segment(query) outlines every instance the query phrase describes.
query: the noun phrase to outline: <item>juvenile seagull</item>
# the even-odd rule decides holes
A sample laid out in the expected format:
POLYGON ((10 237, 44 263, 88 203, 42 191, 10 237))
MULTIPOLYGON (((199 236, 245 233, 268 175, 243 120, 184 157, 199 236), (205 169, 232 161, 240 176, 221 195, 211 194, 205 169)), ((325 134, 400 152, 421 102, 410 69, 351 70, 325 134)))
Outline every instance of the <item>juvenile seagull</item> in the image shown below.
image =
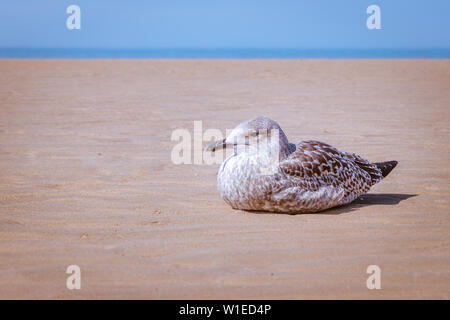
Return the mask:
POLYGON ((230 133, 226 139, 211 143, 206 150, 214 152, 220 149, 230 149, 234 152, 223 162, 218 172, 217 181, 218 190, 223 199, 234 209, 266 211, 292 213, 307 213, 316 212, 336 206, 347 204, 369 191, 370 187, 385 178, 397 164, 397 161, 377 162, 370 162, 353 153, 342 152, 327 144, 317 141, 303 141, 296 144, 290 143, 278 123, 266 117, 256 117, 240 124, 230 133), (254 139, 257 143, 249 143, 254 139))

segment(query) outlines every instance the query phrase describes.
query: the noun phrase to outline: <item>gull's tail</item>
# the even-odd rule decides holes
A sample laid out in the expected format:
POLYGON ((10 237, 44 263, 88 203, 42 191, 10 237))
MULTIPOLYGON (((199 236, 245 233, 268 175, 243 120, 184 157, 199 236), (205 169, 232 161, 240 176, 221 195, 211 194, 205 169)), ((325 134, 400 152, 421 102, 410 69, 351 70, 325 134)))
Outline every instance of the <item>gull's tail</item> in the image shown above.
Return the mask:
POLYGON ((384 162, 379 162, 374 164, 381 170, 383 178, 387 176, 396 166, 399 163, 396 161, 388 161, 384 162))

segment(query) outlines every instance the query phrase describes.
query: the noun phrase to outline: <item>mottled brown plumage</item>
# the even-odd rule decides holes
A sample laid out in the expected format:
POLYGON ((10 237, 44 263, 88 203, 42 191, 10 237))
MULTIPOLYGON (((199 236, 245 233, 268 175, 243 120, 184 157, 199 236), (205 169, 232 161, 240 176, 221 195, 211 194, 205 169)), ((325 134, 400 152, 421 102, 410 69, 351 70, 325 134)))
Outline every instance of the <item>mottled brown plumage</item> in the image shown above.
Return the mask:
POLYGON ((235 148, 235 153, 226 159, 219 170, 218 177, 218 188, 221 195, 233 208, 249 210, 261 210, 279 212, 317 212, 334 206, 346 204, 354 200, 359 196, 368 192, 371 186, 380 181, 396 166, 396 161, 377 163, 370 162, 353 153, 342 152, 327 144, 317 141, 305 141, 295 144, 290 143, 279 125, 273 120, 263 117, 259 117, 248 120, 236 127, 227 138, 210 149, 214 152, 218 145, 235 148), (257 132, 262 130, 269 133, 263 137, 259 137, 257 147, 253 147, 246 143, 235 142, 238 140, 247 141, 252 134, 248 132, 257 132), (279 150, 278 161, 274 161, 270 154, 274 150, 279 150), (270 131, 275 129, 279 132, 276 139, 272 139, 270 131), (261 150, 262 145, 269 147, 261 150), (266 170, 269 166, 269 175, 266 170))

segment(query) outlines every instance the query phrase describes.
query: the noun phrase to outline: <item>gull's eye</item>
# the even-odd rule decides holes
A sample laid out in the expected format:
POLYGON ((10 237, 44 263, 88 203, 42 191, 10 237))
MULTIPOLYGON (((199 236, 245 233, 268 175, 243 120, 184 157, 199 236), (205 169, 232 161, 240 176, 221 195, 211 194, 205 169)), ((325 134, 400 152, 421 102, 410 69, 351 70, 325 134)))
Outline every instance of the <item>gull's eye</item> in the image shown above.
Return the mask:
POLYGON ((248 135, 253 136, 258 136, 259 135, 259 131, 253 130, 249 132, 251 133, 248 135))

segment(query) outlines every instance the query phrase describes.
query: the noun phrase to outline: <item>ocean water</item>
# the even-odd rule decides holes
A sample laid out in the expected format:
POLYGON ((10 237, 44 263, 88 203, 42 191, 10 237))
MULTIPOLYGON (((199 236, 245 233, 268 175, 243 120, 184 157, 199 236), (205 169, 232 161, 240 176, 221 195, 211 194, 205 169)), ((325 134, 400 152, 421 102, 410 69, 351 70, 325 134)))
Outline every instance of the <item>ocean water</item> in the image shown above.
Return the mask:
POLYGON ((99 59, 103 58, 134 59, 144 59, 148 58, 161 59, 300 59, 313 58, 326 59, 356 59, 379 58, 415 58, 450 59, 450 48, 446 49, 329 49, 190 49, 186 48, 172 49, 158 49, 136 48, 130 49, 116 48, 103 49, 85 48, 0 48, 0 58, 17 58, 50 59, 58 58, 65 59, 99 59))

